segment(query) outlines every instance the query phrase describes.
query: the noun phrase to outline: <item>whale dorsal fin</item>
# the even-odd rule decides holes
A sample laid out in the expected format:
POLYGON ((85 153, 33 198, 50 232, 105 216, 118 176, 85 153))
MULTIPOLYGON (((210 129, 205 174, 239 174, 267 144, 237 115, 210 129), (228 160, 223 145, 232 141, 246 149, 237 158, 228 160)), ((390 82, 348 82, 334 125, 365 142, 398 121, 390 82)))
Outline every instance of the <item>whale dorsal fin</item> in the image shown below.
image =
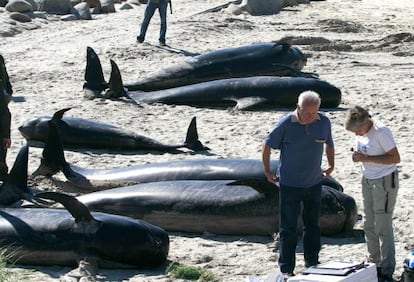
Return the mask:
POLYGON ((70 110, 72 108, 68 107, 70 108, 65 108, 58 111, 54 113, 53 117, 51 118, 54 120, 60 120, 62 119, 65 112, 70 110))
POLYGON ((198 134, 196 121, 196 117, 193 117, 191 121, 187 130, 186 138, 185 143, 186 147, 192 149, 193 151, 197 151, 210 150, 210 149, 202 144, 199 140, 198 134))
POLYGON ((18 153, 15 161, 9 175, 5 179, 0 187, 0 205, 9 205, 23 199, 30 201, 32 197, 32 191, 28 188, 27 184, 28 156, 29 147, 26 142, 21 148, 18 153))
POLYGON ((87 54, 86 67, 84 77, 86 82, 83 87, 92 90, 100 92, 104 90, 108 87, 107 83, 104 78, 102 67, 100 60, 97 54, 92 48, 88 46, 87 49, 87 54))
POLYGON ((116 61, 110 60, 111 66, 111 70, 110 79, 108 85, 109 89, 107 89, 105 96, 105 97, 109 98, 128 97, 126 88, 123 86, 122 77, 119 68, 115 62, 116 61))
POLYGON ((76 222, 85 221, 97 221, 93 217, 88 208, 82 203, 73 196, 57 192, 43 192, 35 195, 35 198, 46 199, 52 200, 62 204, 75 219, 76 222))

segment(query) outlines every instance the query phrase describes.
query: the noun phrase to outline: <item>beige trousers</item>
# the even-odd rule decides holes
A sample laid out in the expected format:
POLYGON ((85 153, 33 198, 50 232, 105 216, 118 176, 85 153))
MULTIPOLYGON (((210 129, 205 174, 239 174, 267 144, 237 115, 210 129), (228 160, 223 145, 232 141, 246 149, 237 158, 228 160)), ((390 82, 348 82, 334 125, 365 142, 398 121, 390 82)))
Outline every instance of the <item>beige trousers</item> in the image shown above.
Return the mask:
POLYGON ((364 224, 364 228, 368 251, 371 262, 375 263, 377 267, 381 267, 381 273, 384 275, 393 275, 395 268, 395 250, 393 226, 392 219, 397 197, 399 185, 398 174, 398 170, 391 174, 381 178, 375 179, 370 179, 362 178, 362 187, 365 219, 364 224))

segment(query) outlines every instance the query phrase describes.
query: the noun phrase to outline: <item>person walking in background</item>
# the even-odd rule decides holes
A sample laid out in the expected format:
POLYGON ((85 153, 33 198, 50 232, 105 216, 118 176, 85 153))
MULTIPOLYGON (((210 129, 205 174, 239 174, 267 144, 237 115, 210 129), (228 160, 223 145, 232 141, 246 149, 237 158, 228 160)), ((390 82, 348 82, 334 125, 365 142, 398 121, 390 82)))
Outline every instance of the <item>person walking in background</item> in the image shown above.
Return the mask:
POLYGON ((400 162, 400 156, 397 147, 390 129, 383 124, 376 120, 372 119, 367 110, 359 106, 355 106, 347 111, 345 122, 345 129, 352 132, 356 135, 356 150, 353 150, 352 157, 353 162, 360 162, 362 170, 362 192, 365 216, 364 229, 370 261, 376 264, 379 281, 387 282, 393 280, 392 276, 395 270, 395 251, 393 225, 392 221, 394 209, 396 202, 399 185, 398 171, 396 164, 400 162))
POLYGON ((170 10, 172 14, 171 4, 171 0, 148 0, 147 5, 145 11, 143 20, 141 24, 140 34, 137 37, 137 41, 140 43, 144 42, 146 33, 151 19, 154 14, 156 9, 158 9, 160 17, 160 25, 159 44, 162 46, 166 46, 166 41, 167 19, 167 8, 168 2, 170 5, 170 10))
POLYGON ((8 174, 8 169, 6 161, 7 150, 11 145, 10 133, 11 123, 11 114, 8 107, 8 104, 11 98, 13 91, 9 79, 5 65, 4 59, 2 55, 0 55, 0 134, 1 138, 0 155, 0 180, 4 180, 8 174))
POLYGON ((323 177, 328 177, 334 169, 334 144, 331 131, 331 124, 329 119, 319 111, 321 100, 318 94, 312 91, 305 91, 299 95, 296 110, 281 118, 276 125, 265 138, 262 148, 262 159, 264 172, 269 182, 275 183, 279 180, 279 206, 280 220, 279 227, 280 243, 278 264, 285 279, 293 275, 296 262, 295 253, 297 242, 297 220, 301 210, 301 202, 303 205, 302 217, 304 226, 303 233, 304 258, 306 267, 317 265, 319 261, 319 252, 321 247, 320 238, 320 227, 319 222, 320 218, 322 181, 323 177), (270 170, 270 158, 271 148, 280 150, 279 168, 277 173, 270 170), (322 170, 321 165, 325 146, 328 168, 322 170))

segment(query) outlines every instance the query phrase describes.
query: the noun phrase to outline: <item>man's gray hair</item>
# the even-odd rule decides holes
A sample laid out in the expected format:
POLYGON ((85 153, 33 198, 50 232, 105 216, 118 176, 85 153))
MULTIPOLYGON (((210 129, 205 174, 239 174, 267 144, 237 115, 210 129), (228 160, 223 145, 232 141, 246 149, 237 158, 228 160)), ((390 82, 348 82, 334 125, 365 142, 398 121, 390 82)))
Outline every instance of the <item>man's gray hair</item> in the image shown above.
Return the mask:
POLYGON ((321 103, 321 99, 318 93, 317 93, 313 91, 305 91, 301 93, 298 98, 298 104, 301 108, 304 104, 308 104, 317 105, 319 109, 319 107, 321 103))

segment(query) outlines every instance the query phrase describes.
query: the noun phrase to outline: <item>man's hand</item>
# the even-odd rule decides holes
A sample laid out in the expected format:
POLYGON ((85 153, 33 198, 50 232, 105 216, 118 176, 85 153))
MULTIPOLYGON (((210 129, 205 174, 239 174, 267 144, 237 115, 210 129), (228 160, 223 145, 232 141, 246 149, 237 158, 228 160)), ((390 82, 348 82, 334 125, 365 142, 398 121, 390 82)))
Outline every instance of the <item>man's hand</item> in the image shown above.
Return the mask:
POLYGON ((334 168, 335 167, 330 167, 322 171, 323 177, 325 178, 329 177, 332 172, 333 172, 334 168))
POLYGON ((2 147, 3 149, 7 149, 11 147, 11 139, 9 138, 3 138, 2 143, 2 147))
POLYGON ((269 182, 274 184, 278 181, 278 177, 274 174, 270 172, 265 172, 266 177, 269 182))

